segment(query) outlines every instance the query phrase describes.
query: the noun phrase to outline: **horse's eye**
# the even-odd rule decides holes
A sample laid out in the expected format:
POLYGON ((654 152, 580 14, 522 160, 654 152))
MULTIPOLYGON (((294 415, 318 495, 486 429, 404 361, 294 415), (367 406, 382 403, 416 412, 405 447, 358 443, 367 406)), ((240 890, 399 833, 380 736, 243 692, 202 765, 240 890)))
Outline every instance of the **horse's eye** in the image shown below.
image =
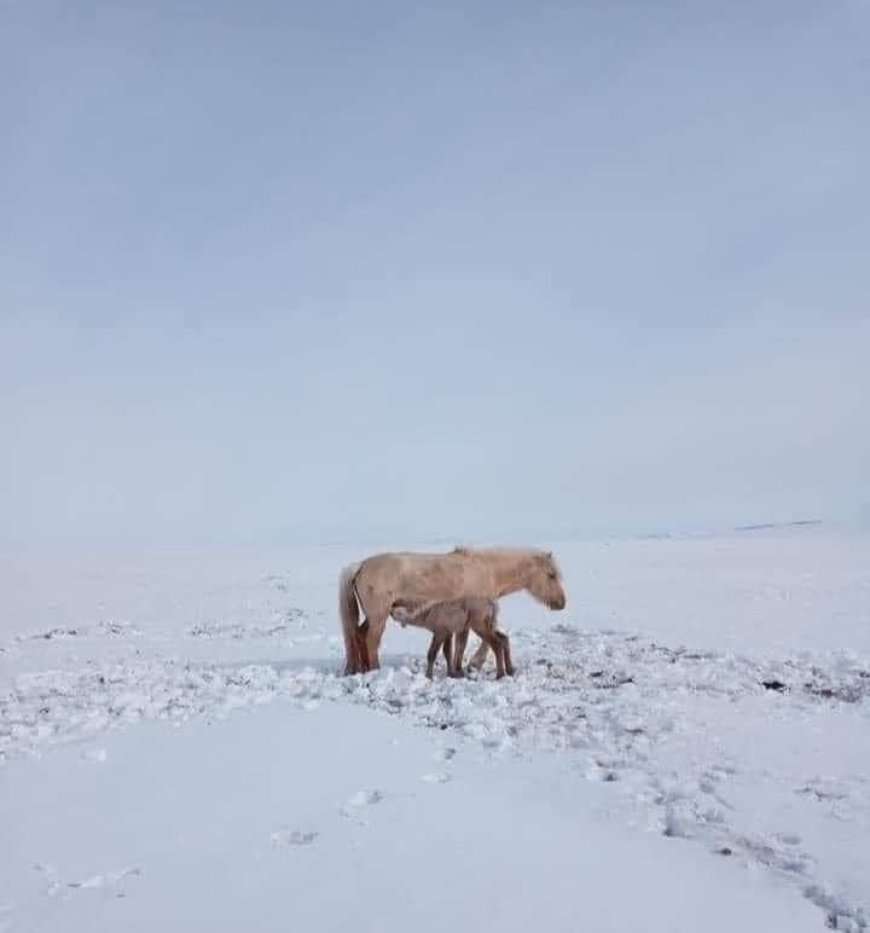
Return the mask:
POLYGON ((558 578, 557 577, 556 573, 551 571, 549 574, 549 578, 552 580, 556 580, 558 578))

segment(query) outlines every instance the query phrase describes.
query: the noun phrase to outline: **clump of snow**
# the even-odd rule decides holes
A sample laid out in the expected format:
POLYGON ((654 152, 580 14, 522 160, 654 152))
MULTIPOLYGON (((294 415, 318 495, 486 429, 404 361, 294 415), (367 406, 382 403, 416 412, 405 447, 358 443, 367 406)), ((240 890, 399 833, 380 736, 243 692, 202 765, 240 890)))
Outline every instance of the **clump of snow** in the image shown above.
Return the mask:
MULTIPOLYGON (((0 664, 0 762, 7 777, 76 745, 83 781, 107 781, 120 766, 114 743, 150 724, 189 736, 243 716, 274 724, 279 713, 295 722, 330 723, 338 732, 314 728, 307 754, 330 759, 349 737, 334 724, 351 712, 426 737, 428 757, 401 791, 390 787, 387 773, 376 769, 366 785, 358 760, 339 757, 355 781, 326 807, 358 831, 389 821, 419 792, 452 794, 463 751, 482 762, 527 763, 537 778, 559 763, 571 780, 551 806, 570 809, 593 797, 599 813, 614 823, 704 855, 724 873, 753 866, 811 903, 831 929, 867 929, 870 819, 870 651, 866 639, 870 594, 864 578, 865 538, 792 538, 766 535, 716 541, 646 541, 604 549, 562 548, 571 608, 557 617, 522 600, 504 605, 510 633, 520 674, 496 683, 490 670, 459 680, 423 677, 423 641, 395 627, 388 630, 382 670, 363 676, 341 677, 341 639, 327 606, 334 602, 335 560, 323 561, 319 579, 309 562, 301 584, 291 574, 247 573, 238 602, 197 607, 172 626, 137 618, 118 602, 114 616, 130 622, 45 625, 7 640, 0 664), (614 555, 621 566, 622 610, 616 606, 614 555), (654 615, 649 599, 662 597, 654 615)), ((48 893, 56 898, 94 889, 132 898, 134 871, 98 865, 75 873, 46 872, 48 893)), ((327 845, 325 831, 299 815, 274 819, 259 835, 275 850, 302 848, 312 855, 327 845)), ((231 818, 242 783, 231 785, 214 810, 231 818)), ((391 735, 391 761, 402 763, 407 732, 391 735)), ((114 865, 140 864, 137 853, 119 853, 114 865)), ((231 589, 225 579, 213 592, 226 598, 231 589)), ((0 902, 15 901, 16 893, 0 888, 0 902)), ((258 757, 275 747, 264 738, 258 757)), ((361 840, 352 840, 347 851, 360 852, 361 840)))

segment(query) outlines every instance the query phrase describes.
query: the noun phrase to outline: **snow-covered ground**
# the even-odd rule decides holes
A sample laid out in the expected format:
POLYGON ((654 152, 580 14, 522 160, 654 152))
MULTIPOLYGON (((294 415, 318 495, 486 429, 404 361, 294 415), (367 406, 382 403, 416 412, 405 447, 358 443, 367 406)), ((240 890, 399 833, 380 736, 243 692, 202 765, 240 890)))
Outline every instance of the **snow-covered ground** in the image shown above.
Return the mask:
POLYGON ((368 551, 336 547, 263 554, 127 556, 6 554, 0 565, 0 931, 264 929, 381 930, 492 927, 669 931, 866 929, 870 918, 870 536, 821 527, 737 533, 728 536, 596 543, 534 542, 553 546, 564 570, 570 606, 554 615, 522 595, 504 601, 502 615, 520 669, 517 678, 496 683, 491 672, 461 682, 421 676, 426 633, 390 625, 380 673, 343 678, 335 589, 339 567, 368 551))

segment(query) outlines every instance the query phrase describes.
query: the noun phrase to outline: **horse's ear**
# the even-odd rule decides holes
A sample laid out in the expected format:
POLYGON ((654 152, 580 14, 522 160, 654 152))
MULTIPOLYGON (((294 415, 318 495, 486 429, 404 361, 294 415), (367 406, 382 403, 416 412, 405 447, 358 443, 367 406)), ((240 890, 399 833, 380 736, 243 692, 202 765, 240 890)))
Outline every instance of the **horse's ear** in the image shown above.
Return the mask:
POLYGON ((554 556, 552 551, 548 551, 547 553, 547 557, 551 560, 553 559, 553 555, 554 556))

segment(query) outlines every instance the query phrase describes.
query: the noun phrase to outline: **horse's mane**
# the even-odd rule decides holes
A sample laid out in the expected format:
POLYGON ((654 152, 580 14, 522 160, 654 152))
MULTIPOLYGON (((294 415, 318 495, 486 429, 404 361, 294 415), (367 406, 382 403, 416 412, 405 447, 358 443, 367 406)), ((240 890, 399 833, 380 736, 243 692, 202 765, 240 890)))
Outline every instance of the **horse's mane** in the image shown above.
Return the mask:
POLYGON ((464 554, 481 554, 515 556, 526 556, 552 560, 553 558, 552 552, 550 552, 535 548, 502 546, 496 547, 474 547, 466 545, 456 545, 451 553, 464 554))
POLYGON ((561 571, 552 552, 537 548, 504 546, 492 547, 474 547, 466 545, 456 545, 451 554, 466 556, 477 555, 484 558, 524 558, 534 561, 537 565, 554 572, 561 578, 561 571))

